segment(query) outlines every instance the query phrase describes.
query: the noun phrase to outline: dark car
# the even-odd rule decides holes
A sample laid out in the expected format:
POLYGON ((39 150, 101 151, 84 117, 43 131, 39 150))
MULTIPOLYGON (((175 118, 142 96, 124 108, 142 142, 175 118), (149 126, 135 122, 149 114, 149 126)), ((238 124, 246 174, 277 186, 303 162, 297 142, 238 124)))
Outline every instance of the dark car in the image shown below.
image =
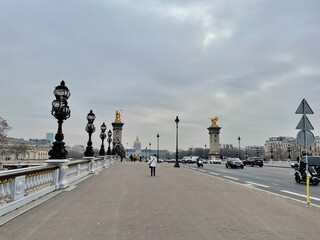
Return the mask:
POLYGON ((226 164, 226 168, 239 168, 243 169, 244 167, 244 165, 242 161, 238 158, 228 158, 226 164))
POLYGON ((256 165, 260 166, 261 168, 263 165, 263 158, 259 157, 250 157, 245 160, 243 160, 243 164, 246 165, 251 165, 252 167, 256 165))

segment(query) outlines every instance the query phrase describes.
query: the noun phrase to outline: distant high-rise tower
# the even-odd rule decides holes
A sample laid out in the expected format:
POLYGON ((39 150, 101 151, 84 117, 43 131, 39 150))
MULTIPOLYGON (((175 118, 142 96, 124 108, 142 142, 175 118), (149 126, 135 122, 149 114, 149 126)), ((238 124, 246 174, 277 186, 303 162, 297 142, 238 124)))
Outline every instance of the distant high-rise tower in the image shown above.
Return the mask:
POLYGON ((51 144, 53 143, 54 139, 54 133, 46 133, 46 140, 49 140, 51 144))

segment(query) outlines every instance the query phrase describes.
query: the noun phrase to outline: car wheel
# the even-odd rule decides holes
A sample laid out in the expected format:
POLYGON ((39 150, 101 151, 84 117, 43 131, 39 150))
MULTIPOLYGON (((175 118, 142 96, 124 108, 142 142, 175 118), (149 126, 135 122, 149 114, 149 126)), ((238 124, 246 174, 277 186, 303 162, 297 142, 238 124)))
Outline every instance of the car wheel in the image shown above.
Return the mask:
POLYGON ((298 184, 299 182, 300 184, 301 180, 299 175, 295 175, 295 180, 298 184))
POLYGON ((245 166, 241 166, 241 169, 245 168, 243 167, 245 166))
POLYGON ((312 182, 313 185, 317 186, 319 182, 318 179, 315 178, 312 182))
POLYGON ((260 165, 261 168, 263 165, 260 165))
POLYGON ((228 168, 228 165, 226 163, 226 168, 228 168))
POLYGON ((254 163, 252 163, 251 166, 254 167, 254 163))

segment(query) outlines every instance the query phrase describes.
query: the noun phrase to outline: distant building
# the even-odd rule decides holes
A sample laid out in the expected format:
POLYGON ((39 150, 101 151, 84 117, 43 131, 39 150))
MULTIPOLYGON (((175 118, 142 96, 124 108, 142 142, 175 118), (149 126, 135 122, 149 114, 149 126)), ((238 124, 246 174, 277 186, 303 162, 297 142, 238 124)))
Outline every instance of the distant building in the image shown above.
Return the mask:
POLYGON ((296 158, 300 155, 301 149, 299 145, 294 137, 280 136, 278 137, 270 137, 265 143, 264 149, 265 151, 265 156, 267 160, 270 160, 271 156, 271 148, 273 151, 273 160, 287 160, 289 155, 289 151, 288 151, 290 148, 290 153, 291 159, 296 160, 296 158))
POLYGON ((54 134, 52 133, 46 133, 46 139, 50 141, 50 144, 52 144, 54 140, 54 134))
POLYGON ((135 151, 135 156, 140 157, 142 156, 141 147, 141 143, 139 139, 137 138, 139 137, 137 137, 133 145, 133 147, 135 151))
POLYGON ((51 146, 48 140, 44 139, 29 139, 28 141, 23 139, 10 138, 6 138, 5 142, 0 143, 0 160, 44 160, 48 159, 48 151, 50 150, 51 146))

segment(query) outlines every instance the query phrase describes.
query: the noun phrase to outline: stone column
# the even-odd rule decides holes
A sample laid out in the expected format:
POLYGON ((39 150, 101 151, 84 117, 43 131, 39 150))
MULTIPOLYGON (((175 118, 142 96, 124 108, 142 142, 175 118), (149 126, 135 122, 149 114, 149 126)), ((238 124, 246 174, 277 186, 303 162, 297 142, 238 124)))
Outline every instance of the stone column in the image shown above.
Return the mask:
POLYGON ((218 158, 220 158, 220 141, 219 136, 221 127, 217 126, 209 126, 211 127, 207 128, 209 131, 209 138, 210 148, 208 156, 209 159, 218 158))
POLYGON ((67 188, 69 185, 68 179, 67 179, 69 167, 68 168, 68 163, 71 161, 64 159, 51 159, 45 161, 48 165, 52 165, 59 166, 59 181, 58 179, 59 188, 62 189, 67 188))

